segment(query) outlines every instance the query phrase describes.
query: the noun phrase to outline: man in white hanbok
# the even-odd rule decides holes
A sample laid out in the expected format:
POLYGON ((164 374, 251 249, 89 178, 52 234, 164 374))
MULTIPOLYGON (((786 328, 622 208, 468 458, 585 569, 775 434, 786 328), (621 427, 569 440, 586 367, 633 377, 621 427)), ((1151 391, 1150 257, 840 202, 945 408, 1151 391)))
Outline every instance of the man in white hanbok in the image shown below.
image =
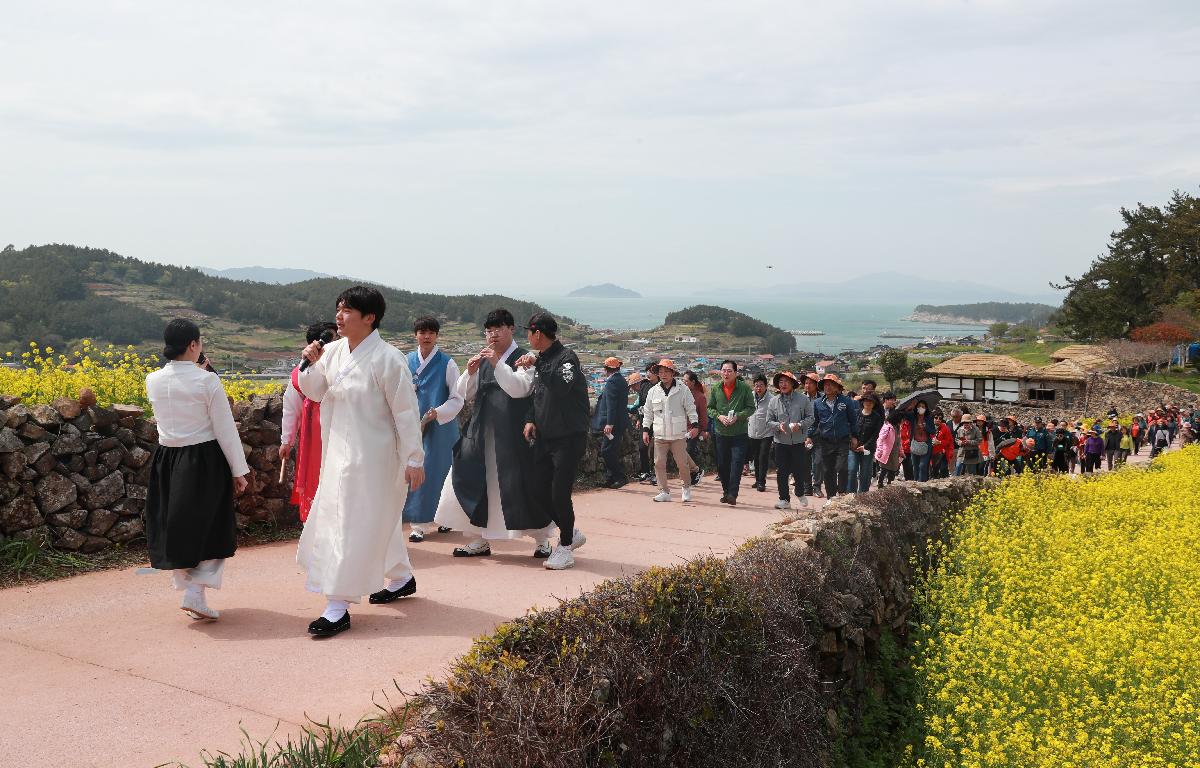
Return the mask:
POLYGON ((349 606, 370 592, 372 603, 384 603, 416 592, 403 529, 402 514, 409 487, 418 488, 424 479, 419 407, 405 355, 382 340, 377 330, 385 309, 384 299, 376 289, 357 286, 342 293, 336 304, 336 321, 340 338, 323 349, 317 341, 307 347, 302 356, 313 364, 297 377, 304 396, 321 403, 322 460, 319 485, 297 549, 297 562, 306 569, 308 590, 326 595, 326 611, 309 626, 309 633, 323 638, 350 628, 349 606))

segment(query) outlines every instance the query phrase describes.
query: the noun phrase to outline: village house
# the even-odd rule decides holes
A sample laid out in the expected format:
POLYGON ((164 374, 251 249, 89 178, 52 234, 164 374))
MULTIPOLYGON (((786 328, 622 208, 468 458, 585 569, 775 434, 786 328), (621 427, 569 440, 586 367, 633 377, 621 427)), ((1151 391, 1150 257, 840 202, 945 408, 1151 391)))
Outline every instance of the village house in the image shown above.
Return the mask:
POLYGON ((832 373, 839 374, 847 371, 847 367, 845 363, 835 359, 817 361, 815 368, 815 372, 819 375, 824 375, 828 373, 832 373))
POLYGON ((1021 400, 1022 384, 1038 369, 1011 356, 987 354, 965 354, 948 359, 926 371, 928 376, 936 377, 936 385, 941 397, 954 400, 1016 402, 1021 400))

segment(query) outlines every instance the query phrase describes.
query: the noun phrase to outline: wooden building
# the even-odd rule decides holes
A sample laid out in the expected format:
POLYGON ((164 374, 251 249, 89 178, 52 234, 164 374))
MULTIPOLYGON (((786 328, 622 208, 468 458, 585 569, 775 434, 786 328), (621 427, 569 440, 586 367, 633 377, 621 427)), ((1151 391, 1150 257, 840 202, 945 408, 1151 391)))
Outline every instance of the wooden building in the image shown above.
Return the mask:
POLYGON ((1022 399, 1024 384, 1038 369, 1010 356, 989 354, 965 354, 948 359, 929 369, 926 375, 936 377, 937 387, 943 398, 955 400, 980 401, 1017 402, 1022 399))

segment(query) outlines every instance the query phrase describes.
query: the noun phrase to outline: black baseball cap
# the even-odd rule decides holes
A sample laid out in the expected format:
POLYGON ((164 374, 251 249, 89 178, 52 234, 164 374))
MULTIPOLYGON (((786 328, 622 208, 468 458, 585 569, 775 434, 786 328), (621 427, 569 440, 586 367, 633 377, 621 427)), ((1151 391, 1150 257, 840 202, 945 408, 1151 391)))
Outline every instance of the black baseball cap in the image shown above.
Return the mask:
POLYGON ((558 326, 556 321, 553 316, 548 313, 540 312, 531 316, 528 322, 523 328, 528 331, 540 331, 545 335, 553 337, 557 335, 558 326))

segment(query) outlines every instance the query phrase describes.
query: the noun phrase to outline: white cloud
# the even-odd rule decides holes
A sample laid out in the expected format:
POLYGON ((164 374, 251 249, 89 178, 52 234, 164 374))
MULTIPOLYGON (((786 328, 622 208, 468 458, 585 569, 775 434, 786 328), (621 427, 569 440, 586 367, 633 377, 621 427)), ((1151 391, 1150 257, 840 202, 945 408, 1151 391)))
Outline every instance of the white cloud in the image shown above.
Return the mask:
POLYGON ((6 242, 74 241, 144 258, 223 266, 253 262, 320 268, 331 253, 359 264, 358 274, 436 291, 522 284, 524 276, 494 273, 506 259, 560 264, 534 279, 565 286, 590 279, 617 254, 614 279, 670 279, 680 258, 698 275, 720 272, 734 257, 769 258, 802 280, 814 254, 836 252, 851 273, 943 263, 965 250, 1011 269, 987 275, 1014 289, 1080 270, 1102 246, 1116 213, 1105 203, 1165 200, 1173 187, 1193 187, 1200 163, 1193 141, 1200 126, 1200 17, 1193 2, 858 2, 815 4, 777 2, 437 3, 153 3, 129 2, 11 4, 0 32, 0 158, 7 182, 0 192, 6 242), (444 264, 453 258, 463 267, 451 273, 413 271, 415 260, 444 264), (1018 249, 1001 231, 1032 222, 1018 249))

